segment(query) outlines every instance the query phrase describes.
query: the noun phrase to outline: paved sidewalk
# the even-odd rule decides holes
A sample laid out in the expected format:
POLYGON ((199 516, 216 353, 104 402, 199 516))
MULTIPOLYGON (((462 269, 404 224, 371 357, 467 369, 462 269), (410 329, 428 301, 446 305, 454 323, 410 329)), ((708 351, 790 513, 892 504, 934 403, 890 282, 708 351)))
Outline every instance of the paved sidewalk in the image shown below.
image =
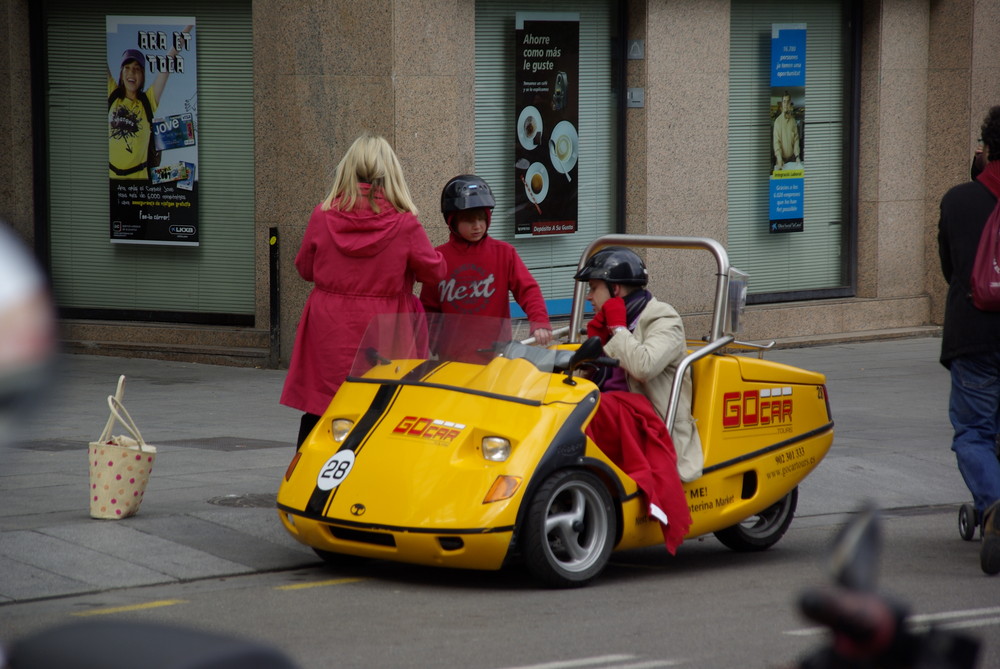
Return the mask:
MULTIPOLYGON (((300 414, 277 403, 285 371, 69 354, 61 358, 58 381, 45 406, 32 413, 21 433, 0 450, 0 603, 84 593, 116 587, 155 584, 299 567, 319 562, 310 549, 296 543, 280 526, 273 499, 292 452, 300 414), (106 396, 113 393, 119 374, 126 375, 125 404, 148 442, 158 447, 157 461, 138 515, 119 521, 89 518, 87 444, 98 436, 108 416, 106 396)), ((885 507, 962 503, 968 497, 948 447, 951 435, 946 413, 948 374, 937 362, 940 339, 929 337, 776 350, 764 357, 826 372, 836 426, 835 447, 817 470, 803 484, 796 524, 855 510, 860 499, 872 496, 885 507)))
MULTIPOLYGON (((297 567, 318 561, 312 551, 291 539, 281 525, 274 507, 276 490, 293 453, 299 413, 277 403, 285 371, 68 354, 60 359, 57 384, 44 407, 37 407, 13 442, 0 450, 0 603, 95 591, 118 586, 133 586, 297 567), (120 521, 89 518, 87 444, 98 437, 108 417, 107 396, 114 392, 119 374, 126 375, 124 402, 147 442, 157 446, 157 459, 138 515, 120 521)), ((113 434, 126 433, 119 424, 113 434)))

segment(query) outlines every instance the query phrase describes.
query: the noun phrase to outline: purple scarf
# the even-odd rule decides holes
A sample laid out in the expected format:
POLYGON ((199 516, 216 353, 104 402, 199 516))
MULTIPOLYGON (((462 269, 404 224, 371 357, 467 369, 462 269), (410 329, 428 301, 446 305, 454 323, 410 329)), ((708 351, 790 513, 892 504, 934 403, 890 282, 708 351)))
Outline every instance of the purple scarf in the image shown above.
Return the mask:
POLYGON ((977 180, 985 186, 992 192, 994 196, 1000 199, 1000 159, 991 160, 986 165, 982 172, 978 175, 977 180))

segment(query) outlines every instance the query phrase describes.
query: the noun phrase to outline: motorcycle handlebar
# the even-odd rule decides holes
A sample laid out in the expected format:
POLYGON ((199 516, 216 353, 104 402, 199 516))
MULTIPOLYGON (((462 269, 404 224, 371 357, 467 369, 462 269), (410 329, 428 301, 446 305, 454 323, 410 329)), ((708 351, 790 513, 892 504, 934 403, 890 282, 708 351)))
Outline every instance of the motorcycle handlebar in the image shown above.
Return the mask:
POLYGON ((811 588, 802 593, 799 602, 800 609, 809 618, 824 625, 833 631, 839 642, 837 649, 853 657, 873 657, 883 652, 891 646, 898 635, 904 631, 903 624, 906 612, 898 610, 874 593, 860 592, 829 588, 811 588))
POLYGON ((980 642, 972 636, 952 631, 933 628, 917 632, 908 629, 906 622, 907 609, 900 603, 872 592, 825 587, 805 590, 799 600, 800 609, 807 617, 829 628, 834 635, 832 644, 809 655, 795 667, 799 669, 840 669, 844 667, 933 667, 937 669, 972 669, 977 666, 980 642))

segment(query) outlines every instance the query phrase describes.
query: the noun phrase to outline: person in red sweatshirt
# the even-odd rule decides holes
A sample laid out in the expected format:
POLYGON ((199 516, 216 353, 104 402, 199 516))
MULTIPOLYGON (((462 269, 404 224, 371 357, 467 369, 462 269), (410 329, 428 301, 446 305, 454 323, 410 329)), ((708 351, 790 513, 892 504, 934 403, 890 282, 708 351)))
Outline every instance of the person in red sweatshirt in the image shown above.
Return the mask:
POLYGON ((496 201, 487 182, 475 175, 459 175, 448 181, 441 194, 441 210, 450 231, 450 241, 437 247, 447 262, 447 273, 444 279, 436 283, 423 283, 420 299, 428 312, 475 315, 504 319, 510 319, 509 293, 524 311, 530 323, 530 330, 537 344, 548 345, 552 339, 551 327, 541 289, 512 245, 487 235, 496 201))

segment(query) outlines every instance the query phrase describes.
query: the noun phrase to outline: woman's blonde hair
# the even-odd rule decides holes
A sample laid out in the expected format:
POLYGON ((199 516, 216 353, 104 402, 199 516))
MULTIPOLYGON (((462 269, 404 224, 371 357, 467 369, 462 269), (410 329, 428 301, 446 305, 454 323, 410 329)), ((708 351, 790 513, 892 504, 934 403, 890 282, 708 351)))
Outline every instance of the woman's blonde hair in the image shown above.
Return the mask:
POLYGON ((371 185, 367 198, 373 211, 380 212, 375 198, 380 194, 399 212, 418 213, 409 191, 397 156, 387 141, 382 137, 365 133, 354 141, 336 168, 334 183, 329 194, 322 204, 322 209, 352 210, 361 194, 360 183, 366 183, 371 185))

